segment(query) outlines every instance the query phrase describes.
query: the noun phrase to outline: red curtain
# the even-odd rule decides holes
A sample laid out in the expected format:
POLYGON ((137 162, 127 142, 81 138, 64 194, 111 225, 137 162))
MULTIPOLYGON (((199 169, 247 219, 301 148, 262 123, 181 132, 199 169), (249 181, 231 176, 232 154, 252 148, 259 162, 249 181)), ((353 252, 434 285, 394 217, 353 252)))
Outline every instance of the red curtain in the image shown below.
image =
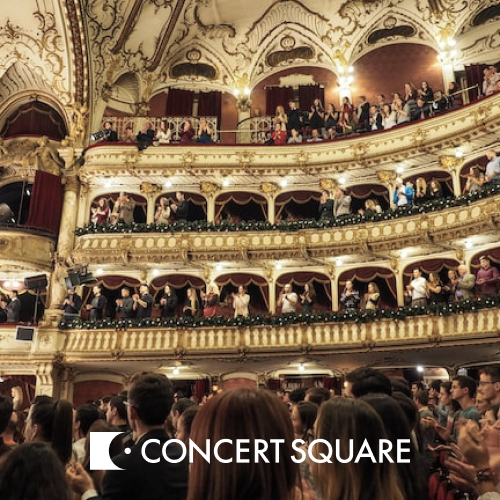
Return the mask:
POLYGON ((279 277, 276 282, 276 296, 278 296, 282 289, 287 283, 291 283, 293 286, 303 288, 305 284, 312 282, 317 295, 317 299, 315 307, 317 309, 322 309, 326 308, 330 311, 332 306, 331 285, 331 281, 329 277, 323 274, 316 272, 302 271, 304 272, 293 272, 284 274, 279 277), (321 300, 321 295, 324 298, 321 300), (327 300, 330 303, 326 303, 327 300))
POLYGON ((322 86, 315 84, 317 85, 300 85, 298 91, 299 97, 300 109, 309 111, 312 104, 315 99, 319 99, 325 108, 324 97, 324 89, 322 86))
POLYGON ((500 247, 495 248, 491 248, 486 250, 483 250, 474 255, 471 261, 471 269, 479 269, 479 259, 482 255, 489 257, 492 265, 496 264, 496 268, 500 266, 500 247))
POLYGON ((407 265, 404 270, 403 274, 404 278, 411 279, 414 268, 419 268, 423 274, 428 274, 432 272, 436 273, 440 273, 443 268, 448 269, 456 269, 460 263, 455 259, 444 258, 446 259, 431 259, 407 265))
POLYGON ((223 193, 217 197, 215 204, 215 220, 219 220, 221 216, 221 212, 226 204, 231 201, 239 205, 246 205, 251 201, 261 206, 261 208, 265 219, 267 215, 267 201, 264 197, 260 195, 255 193, 241 192, 229 192, 227 193, 223 193))
POLYGON ((53 234, 57 234, 59 230, 63 199, 63 189, 60 177, 46 172, 36 171, 31 200, 29 214, 26 226, 45 230, 53 234))
POLYGON ((444 197, 445 196, 454 194, 453 183, 451 176, 448 172, 442 171, 434 171, 432 172, 427 172, 412 176, 404 179, 407 181, 411 181, 415 184, 417 178, 421 177, 425 179, 428 187, 432 179, 437 180, 441 185, 444 197))
POLYGON ((198 116, 202 117, 205 116, 213 116, 217 117, 217 128, 220 129, 221 117, 221 111, 222 93, 219 91, 201 92, 199 94, 198 116))
POLYGON ((195 276, 185 275, 179 274, 177 275, 171 275, 161 276, 154 279, 151 283, 151 288, 155 290, 155 292, 164 288, 168 284, 172 286, 173 288, 178 289, 185 287, 187 285, 204 291, 206 284, 204 280, 195 276))
MULTIPOLYGON (((356 268, 343 272, 339 278, 339 287, 341 292, 345 286, 345 283, 350 280, 356 280, 364 283, 368 283, 375 280, 377 277, 383 279, 387 285, 388 289, 395 299, 397 296, 396 278, 393 271, 384 268, 374 267, 366 267, 364 268, 356 268)), ((381 295, 382 297, 382 290, 381 295)))
MULTIPOLYGON (((190 204, 195 205, 201 207, 206 216, 207 210, 207 200, 201 195, 196 193, 184 192, 185 200, 189 202, 190 204)), ((166 197, 169 201, 174 202, 176 201, 176 192, 166 192, 168 193, 163 193, 157 196, 156 201, 155 199, 155 204, 158 205, 161 197, 166 197)))
POLYGON ((294 95, 292 87, 266 87, 266 114, 272 116, 276 115, 276 107, 279 105, 283 106, 286 112, 288 109, 288 102, 293 100, 294 95))
POLYGON ((50 138, 58 141, 63 139, 67 134, 67 129, 63 119, 58 112, 48 105, 42 102, 35 101, 25 104, 14 111, 7 119, 0 133, 0 137, 11 137, 17 135, 46 135, 50 138))
POLYGON ((194 384, 194 395, 199 399, 197 400, 201 403, 204 396, 209 394, 208 393, 212 391, 210 391, 210 387, 209 380, 207 379, 203 379, 199 380, 196 380, 194 384))
POLYGON ((194 91, 179 89, 171 88, 168 92, 167 103, 167 107, 166 112, 167 116, 192 116, 193 112, 194 91))
POLYGON ((266 310, 269 310, 269 295, 268 284, 265 278, 260 276, 243 273, 233 273, 228 275, 222 275, 216 278, 215 282, 219 286, 222 296, 222 290, 224 286, 231 285, 236 288, 240 286, 244 286, 247 287, 254 284, 260 291, 266 310))
POLYGON ((278 196, 275 201, 276 219, 280 219, 279 218, 282 212, 288 203, 294 202, 300 205, 304 205, 305 204, 312 200, 319 201, 321 196, 321 192, 301 191, 293 191, 291 192, 283 193, 278 196))
POLYGON ((115 290, 124 287, 136 288, 138 289, 141 284, 139 280, 131 277, 112 275, 110 276, 106 276, 99 279, 98 284, 103 286, 108 289, 115 290))

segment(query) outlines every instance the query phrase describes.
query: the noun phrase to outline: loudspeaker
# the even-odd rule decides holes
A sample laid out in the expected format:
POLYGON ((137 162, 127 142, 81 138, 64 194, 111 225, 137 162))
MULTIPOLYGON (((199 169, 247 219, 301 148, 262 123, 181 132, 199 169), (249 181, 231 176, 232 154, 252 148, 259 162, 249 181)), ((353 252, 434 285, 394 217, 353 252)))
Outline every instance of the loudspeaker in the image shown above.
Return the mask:
POLYGON ((65 280, 66 286, 68 288, 74 287, 80 285, 80 274, 76 272, 70 272, 69 271, 68 276, 65 280))
POLYGON ((32 277, 26 278, 24 279, 24 283, 25 287, 29 290, 38 290, 42 289, 46 287, 48 283, 46 275, 38 275, 32 277))
POLYGON ((34 334, 35 332, 35 328, 31 327, 17 326, 16 329, 16 340, 23 341, 33 341, 34 334))

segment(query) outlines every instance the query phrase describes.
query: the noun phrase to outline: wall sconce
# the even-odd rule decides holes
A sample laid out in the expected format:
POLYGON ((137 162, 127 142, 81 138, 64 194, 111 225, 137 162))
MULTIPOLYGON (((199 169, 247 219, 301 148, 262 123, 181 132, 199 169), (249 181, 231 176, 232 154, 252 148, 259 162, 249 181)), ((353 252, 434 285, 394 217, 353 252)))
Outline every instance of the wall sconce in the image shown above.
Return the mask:
POLYGON ((339 74, 338 79, 340 90, 346 91, 350 91, 350 88, 354 81, 354 68, 351 66, 339 66, 338 70, 339 74))
POLYGON ((442 38, 439 43, 440 51, 438 58, 439 62, 443 65, 453 66, 455 64, 457 57, 457 52, 455 48, 456 42, 451 36, 446 38, 442 38))
POLYGON ((250 96, 251 92, 248 75, 246 73, 240 78, 235 78, 233 93, 237 100, 237 106, 240 112, 248 112, 250 108, 251 102, 250 96))

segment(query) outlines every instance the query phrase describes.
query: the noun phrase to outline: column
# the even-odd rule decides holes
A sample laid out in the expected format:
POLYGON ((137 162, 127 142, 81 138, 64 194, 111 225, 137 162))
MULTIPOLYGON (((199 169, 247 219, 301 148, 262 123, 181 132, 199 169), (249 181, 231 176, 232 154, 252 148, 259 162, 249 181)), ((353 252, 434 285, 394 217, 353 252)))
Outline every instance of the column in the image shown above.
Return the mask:
POLYGON ((54 396, 54 384, 52 374, 53 370, 53 366, 52 362, 46 362, 44 363, 38 363, 36 366, 36 379, 35 396, 41 395, 54 396))
POLYGON ((398 307, 404 307, 405 305, 405 299, 404 295, 405 289, 405 285, 403 281, 403 274, 402 270, 399 269, 395 271, 396 277, 397 297, 397 301, 398 307))
POLYGON ((275 222, 276 215, 275 214, 275 198, 272 194, 271 196, 267 197, 268 203, 268 221, 272 224, 276 223, 275 222))
POLYGON ((238 101, 238 119, 236 143, 240 143, 247 144, 251 142, 250 114, 250 106, 240 106, 238 101))
POLYGON ((332 306, 332 311, 338 311, 339 309, 339 299, 338 288, 338 284, 337 280, 335 276, 331 277, 331 286, 332 306))
POLYGON ((214 222, 215 216, 215 197, 211 195, 210 195, 208 196, 207 197, 207 222, 214 222))
POLYGON ((276 313, 276 282, 274 277, 272 278, 268 278, 269 303, 269 311, 272 315, 276 313))
POLYGON ((147 208, 146 221, 149 225, 150 224, 154 223, 155 207, 155 201, 156 193, 148 193, 146 197, 147 199, 147 208))

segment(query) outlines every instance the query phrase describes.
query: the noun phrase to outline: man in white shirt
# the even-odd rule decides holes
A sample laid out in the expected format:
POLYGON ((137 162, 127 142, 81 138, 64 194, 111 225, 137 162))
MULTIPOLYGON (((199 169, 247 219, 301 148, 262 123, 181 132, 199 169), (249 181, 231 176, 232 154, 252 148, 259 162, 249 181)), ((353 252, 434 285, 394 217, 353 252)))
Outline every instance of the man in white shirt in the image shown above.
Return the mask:
POLYGON ((292 289, 292 284, 286 284, 284 288, 280 294, 278 301, 278 305, 281 306, 281 314, 292 313, 296 313, 296 307, 298 300, 298 296, 292 289))
POLYGON ((411 307, 425 307, 427 304, 427 280, 422 276, 419 268, 415 268, 413 271, 413 279, 407 287, 408 292, 411 297, 411 307))
POLYGON ((485 182, 495 184, 500 184, 500 159, 497 155, 495 151, 491 150, 486 153, 486 156, 489 161, 486 167, 485 176, 485 182))

